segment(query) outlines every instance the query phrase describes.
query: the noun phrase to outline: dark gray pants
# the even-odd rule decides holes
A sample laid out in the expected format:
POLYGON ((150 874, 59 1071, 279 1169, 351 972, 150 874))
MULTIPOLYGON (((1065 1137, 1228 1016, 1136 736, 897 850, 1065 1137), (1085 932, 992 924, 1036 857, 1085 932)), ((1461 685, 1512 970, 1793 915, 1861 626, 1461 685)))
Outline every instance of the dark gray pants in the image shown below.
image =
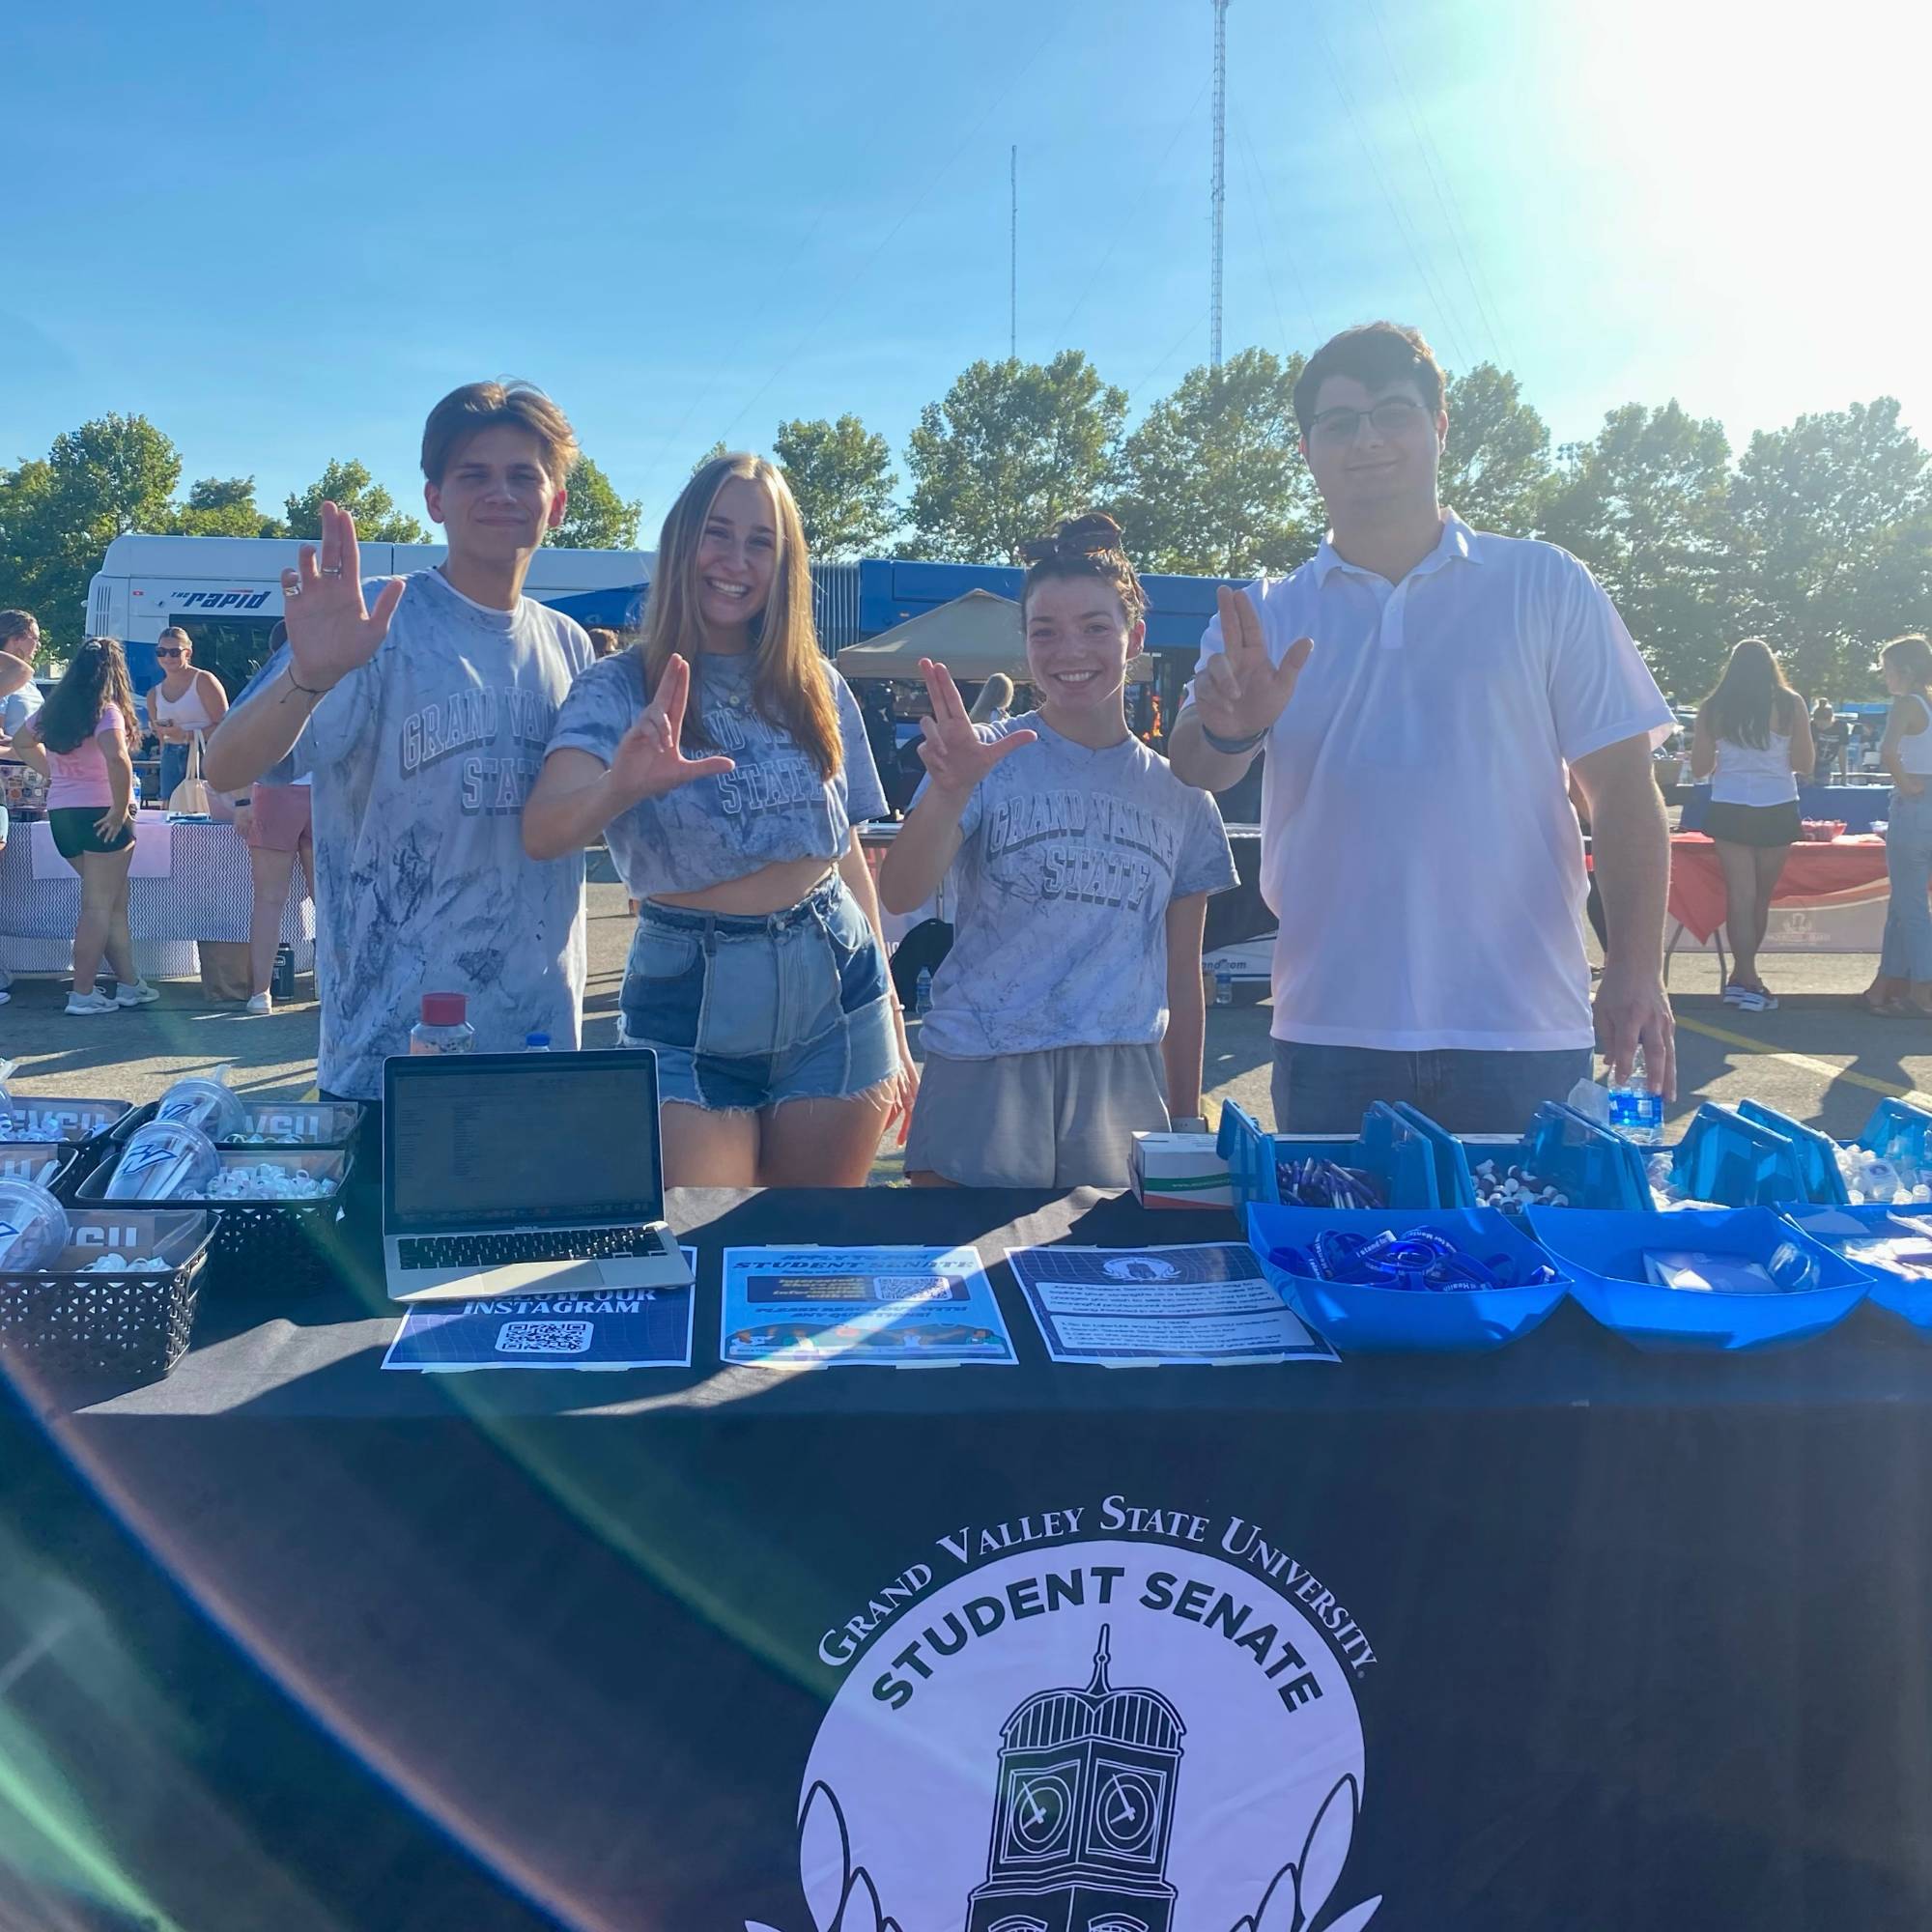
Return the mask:
POLYGON ((1590 1075, 1593 1056, 1589 1048, 1526 1052, 1451 1050, 1401 1052, 1274 1040, 1272 1088, 1277 1132, 1342 1136, 1358 1134, 1365 1112, 1376 1101, 1407 1102, 1451 1133, 1521 1133, 1542 1101, 1565 1099, 1576 1082, 1590 1075))

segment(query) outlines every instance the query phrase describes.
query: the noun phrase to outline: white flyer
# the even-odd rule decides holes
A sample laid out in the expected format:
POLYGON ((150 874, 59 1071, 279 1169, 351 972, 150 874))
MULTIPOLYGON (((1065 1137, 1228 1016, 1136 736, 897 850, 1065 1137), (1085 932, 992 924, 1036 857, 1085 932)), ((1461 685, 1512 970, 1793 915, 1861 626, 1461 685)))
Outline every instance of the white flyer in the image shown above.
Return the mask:
POLYGON ((1251 1248, 1233 1242, 1174 1245, 1132 1250, 1064 1246, 1008 1249, 1005 1257, 1053 1360, 1116 1366, 1336 1361, 1338 1356, 1324 1340, 1306 1327, 1265 1277, 1251 1248))

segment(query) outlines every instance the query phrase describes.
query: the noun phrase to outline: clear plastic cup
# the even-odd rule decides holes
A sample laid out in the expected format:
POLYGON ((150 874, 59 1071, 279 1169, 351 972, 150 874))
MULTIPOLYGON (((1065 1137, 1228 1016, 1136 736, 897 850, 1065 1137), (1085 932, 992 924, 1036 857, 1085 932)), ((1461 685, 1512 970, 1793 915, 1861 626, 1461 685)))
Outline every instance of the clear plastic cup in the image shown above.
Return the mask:
POLYGON ((24 1273, 45 1268, 56 1261, 69 1242, 70 1229, 69 1217, 59 1201, 47 1190, 30 1181, 0 1179, 0 1272, 24 1273))
POLYGON ((103 1190, 106 1200, 156 1200, 204 1197, 221 1169, 220 1156, 210 1137, 198 1127, 180 1121, 155 1121, 132 1133, 103 1190))
POLYGON ((222 1080, 193 1075, 174 1083, 161 1097, 156 1121, 162 1123, 182 1123, 202 1129, 210 1138, 217 1140, 247 1131, 247 1111, 242 1101, 222 1080))

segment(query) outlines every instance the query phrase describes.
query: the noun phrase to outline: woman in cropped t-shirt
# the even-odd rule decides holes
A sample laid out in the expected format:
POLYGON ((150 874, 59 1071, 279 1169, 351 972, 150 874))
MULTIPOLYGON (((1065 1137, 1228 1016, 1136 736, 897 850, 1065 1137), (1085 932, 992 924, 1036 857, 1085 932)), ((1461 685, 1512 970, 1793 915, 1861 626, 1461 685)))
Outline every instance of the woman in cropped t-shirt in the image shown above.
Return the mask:
POLYGON ((724 455, 701 467, 666 518, 641 644, 594 664, 577 679, 558 715, 541 775, 524 810, 524 845, 538 860, 576 850, 602 832, 639 913, 621 996, 621 1041, 657 1053, 667 1181, 675 1185, 864 1185, 887 1123, 911 1106, 913 1066, 887 966, 871 877, 853 826, 887 810, 858 705, 815 640, 808 557, 797 507, 780 470, 760 458, 724 455))

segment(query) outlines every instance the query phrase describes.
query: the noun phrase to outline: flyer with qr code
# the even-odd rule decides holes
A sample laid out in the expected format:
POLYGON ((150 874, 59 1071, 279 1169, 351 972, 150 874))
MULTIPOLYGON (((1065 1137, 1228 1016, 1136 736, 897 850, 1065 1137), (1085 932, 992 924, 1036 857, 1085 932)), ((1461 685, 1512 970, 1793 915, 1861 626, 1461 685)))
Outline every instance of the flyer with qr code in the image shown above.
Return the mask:
POLYGON ((724 1361, 795 1370, 847 1366, 921 1367, 1016 1363, 1010 1337, 976 1247, 730 1248, 724 1255, 720 1352, 724 1361))
MULTIPOLYGON (((458 1373, 497 1368, 612 1371, 691 1367, 693 1357, 694 1288, 689 1285, 676 1289, 604 1291, 585 1294, 512 1295, 412 1306, 408 1310, 383 1362, 382 1369, 436 1373, 458 1373)), ((682 1250, 696 1276, 696 1251, 687 1246, 682 1250)))
POLYGON ((1240 1243, 1207 1243, 1125 1251, 1075 1246, 1008 1249, 1005 1256, 1053 1360, 1112 1366, 1273 1363, 1294 1360, 1333 1362, 1339 1358, 1325 1341, 1305 1326, 1263 1274, 1252 1249, 1240 1243))

